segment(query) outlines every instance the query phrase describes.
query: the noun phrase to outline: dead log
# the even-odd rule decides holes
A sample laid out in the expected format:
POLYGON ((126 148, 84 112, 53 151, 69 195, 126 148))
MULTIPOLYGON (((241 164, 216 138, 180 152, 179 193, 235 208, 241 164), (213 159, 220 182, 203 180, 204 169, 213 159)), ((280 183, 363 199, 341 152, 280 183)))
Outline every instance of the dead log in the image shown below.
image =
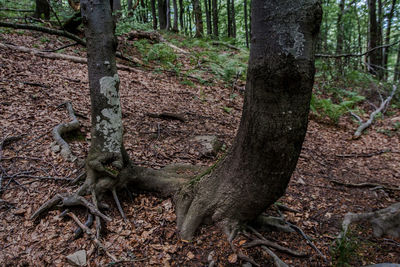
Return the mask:
POLYGON ((219 46, 225 46, 229 48, 237 51, 241 51, 242 49, 240 48, 227 43, 218 41, 214 41, 213 40, 212 45, 219 46))
MULTIPOLYGON (((66 60, 71 61, 76 63, 87 64, 87 59, 82 57, 73 56, 64 54, 48 52, 44 52, 37 49, 24 47, 22 46, 17 46, 6 44, 0 43, 0 48, 14 50, 27 53, 33 54, 33 55, 45 58, 56 59, 66 60)), ((117 64, 117 69, 122 70, 133 72, 138 72, 138 70, 131 67, 125 65, 117 64)))
POLYGON ((395 93, 397 89, 397 86, 393 85, 393 89, 391 93, 381 104, 375 111, 371 113, 369 119, 365 122, 362 121, 359 117, 352 113, 351 114, 357 118, 361 124, 356 131, 353 136, 353 139, 357 139, 361 136, 363 131, 368 128, 372 124, 375 117, 380 113, 384 113, 385 110, 389 104, 395 93))

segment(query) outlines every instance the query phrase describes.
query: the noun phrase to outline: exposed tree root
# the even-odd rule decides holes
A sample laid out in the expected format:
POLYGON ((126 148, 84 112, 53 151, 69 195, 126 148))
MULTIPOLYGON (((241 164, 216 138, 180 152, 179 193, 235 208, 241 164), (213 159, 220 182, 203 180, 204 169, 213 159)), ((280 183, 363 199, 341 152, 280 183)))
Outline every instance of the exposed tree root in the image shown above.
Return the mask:
POLYGON ((289 255, 297 257, 304 257, 309 256, 305 253, 304 253, 292 250, 288 248, 281 246, 278 244, 268 240, 258 239, 254 239, 254 240, 244 245, 244 247, 250 248, 251 247, 257 246, 261 246, 263 245, 269 247, 274 248, 279 251, 283 252, 289 255))
POLYGON ((64 159, 65 159, 72 162, 76 160, 77 158, 72 153, 67 142, 62 138, 62 135, 67 133, 70 132, 78 130, 80 126, 79 122, 76 117, 71 103, 70 102, 66 102, 65 104, 67 108, 71 121, 67 123, 62 123, 57 125, 53 130, 53 139, 54 137, 56 143, 61 147, 61 151, 60 153, 64 159))
MULTIPOLYGON (((352 183, 346 183, 335 180, 331 180, 330 182, 331 182, 338 185, 342 185, 348 187, 360 188, 369 187, 380 188, 386 190, 396 191, 400 191, 400 187, 392 187, 381 184, 375 183, 360 183, 356 184, 352 183)), ((371 190, 373 190, 372 188, 371 190)))
POLYGON ((380 237, 385 234, 396 238, 400 238, 400 201, 386 208, 372 212, 357 214, 351 213, 347 213, 344 218, 342 225, 342 230, 338 237, 339 240, 346 237, 349 225, 354 222, 367 221, 371 223, 373 230, 373 235, 376 237, 380 237))

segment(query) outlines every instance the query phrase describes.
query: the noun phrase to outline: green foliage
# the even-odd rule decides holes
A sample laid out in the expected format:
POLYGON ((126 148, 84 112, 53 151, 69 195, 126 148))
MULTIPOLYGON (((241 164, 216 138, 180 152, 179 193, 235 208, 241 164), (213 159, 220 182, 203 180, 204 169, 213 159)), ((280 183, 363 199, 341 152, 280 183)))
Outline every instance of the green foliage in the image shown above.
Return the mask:
POLYGON ((310 106, 311 111, 322 117, 328 117, 334 124, 338 124, 339 118, 350 110, 352 110, 356 104, 366 99, 363 97, 351 92, 347 92, 348 96, 344 100, 337 104, 333 103, 331 99, 319 98, 314 94, 312 96, 310 106))
POLYGON ((172 63, 174 63, 177 58, 177 56, 173 50, 173 49, 163 43, 159 43, 153 45, 148 52, 145 59, 147 61, 157 61, 163 64, 172 63))
POLYGON ((331 249, 331 253, 333 266, 338 267, 347 267, 354 266, 351 261, 355 260, 356 252, 357 246, 358 248, 357 239, 352 234, 348 232, 345 237, 344 237, 340 239, 336 240, 335 244, 331 249))

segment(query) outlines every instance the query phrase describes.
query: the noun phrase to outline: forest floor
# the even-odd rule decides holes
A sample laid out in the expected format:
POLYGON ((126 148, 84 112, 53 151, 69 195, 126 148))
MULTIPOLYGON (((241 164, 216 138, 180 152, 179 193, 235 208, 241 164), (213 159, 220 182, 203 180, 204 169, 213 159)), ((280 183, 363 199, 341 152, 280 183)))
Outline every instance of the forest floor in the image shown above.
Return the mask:
MULTIPOLYGON (((70 121, 63 102, 71 101, 81 124, 81 138, 69 138, 72 151, 82 162, 87 154, 90 140, 90 104, 87 71, 86 65, 62 60, 46 59, 28 54, 0 48, 0 140, 15 136, 23 137, 0 146, 1 185, 0 201, 0 266, 44 265, 65 266, 67 262, 65 256, 82 249, 87 251, 89 266, 112 265, 110 258, 98 251, 87 236, 73 240, 73 232, 77 225, 71 219, 59 218, 60 210, 53 210, 36 222, 30 221, 30 216, 38 207, 57 193, 74 191, 79 187, 68 183, 83 171, 76 162, 70 163, 51 150, 52 130, 58 123, 70 121)), ((284 212, 286 219, 301 228, 310 237, 317 248, 328 258, 325 262, 298 233, 264 232, 267 238, 282 245, 307 253, 307 257, 299 258, 276 252, 287 264, 294 266, 323 266, 340 265, 340 260, 354 266, 385 262, 400 262, 400 239, 372 237, 370 224, 352 225, 347 244, 339 248, 333 244, 340 230, 343 217, 348 212, 360 213, 383 208, 400 200, 400 191, 367 187, 349 187, 334 182, 355 183, 375 183, 393 187, 400 187, 400 133, 393 125, 400 120, 400 110, 389 109, 390 115, 380 119, 358 140, 351 139, 357 125, 349 116, 343 116, 338 125, 332 125, 311 116, 307 134, 299 161, 286 193, 279 202, 299 212, 284 212)), ((236 90, 217 80, 211 85, 198 84, 194 79, 192 86, 172 72, 139 69, 135 72, 119 71, 121 83, 120 88, 125 134, 125 146, 132 160, 139 165, 157 169, 175 162, 210 165, 219 157, 206 157, 199 152, 199 146, 192 139, 198 135, 216 135, 229 149, 240 120, 243 97, 238 91, 236 97, 231 96, 236 90), (147 114, 162 112, 183 114, 185 122, 155 118, 147 114)), ((210 256, 220 266, 241 266, 242 262, 233 253, 223 233, 216 226, 203 226, 192 242, 184 242, 177 237, 173 200, 141 192, 121 194, 122 205, 129 222, 125 224, 111 198, 107 201, 112 207, 106 213, 113 218, 101 240, 116 257, 127 259, 118 266, 208 266, 210 256)), ((42 49, 50 49, 64 45, 66 40, 50 36, 33 32, 12 31, 0 37, 0 42, 42 49)), ((239 234, 233 243, 262 266, 272 266, 272 259, 260 248, 247 249, 242 247, 248 240, 239 234)), ((85 57, 84 49, 77 46, 64 49, 63 53, 85 57)), ((85 209, 73 209, 81 221, 85 221, 85 209)), ((277 215, 276 209, 272 208, 265 213, 277 215)), ((187 55, 177 59, 188 63, 187 55)))

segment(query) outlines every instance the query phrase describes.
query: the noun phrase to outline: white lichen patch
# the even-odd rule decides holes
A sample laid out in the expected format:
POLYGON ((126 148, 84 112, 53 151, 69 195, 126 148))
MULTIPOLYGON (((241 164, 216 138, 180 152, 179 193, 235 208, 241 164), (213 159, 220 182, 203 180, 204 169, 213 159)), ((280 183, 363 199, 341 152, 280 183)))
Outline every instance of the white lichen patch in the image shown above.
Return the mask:
POLYGON ((280 46, 281 46, 286 55, 292 54, 296 59, 300 57, 303 53, 306 40, 305 40, 304 35, 300 30, 300 25, 295 23, 290 23, 284 26, 279 25, 274 27, 274 30, 278 33, 279 39, 278 41, 280 46))
POLYGON ((117 85, 119 81, 118 75, 116 73, 113 77, 107 76, 100 78, 100 93, 105 96, 110 107, 108 108, 104 108, 101 112, 101 116, 96 116, 96 130, 100 132, 103 136, 104 140, 103 152, 112 152, 119 153, 122 145, 122 135, 123 131, 122 124, 122 116, 119 95, 117 89, 117 85))

